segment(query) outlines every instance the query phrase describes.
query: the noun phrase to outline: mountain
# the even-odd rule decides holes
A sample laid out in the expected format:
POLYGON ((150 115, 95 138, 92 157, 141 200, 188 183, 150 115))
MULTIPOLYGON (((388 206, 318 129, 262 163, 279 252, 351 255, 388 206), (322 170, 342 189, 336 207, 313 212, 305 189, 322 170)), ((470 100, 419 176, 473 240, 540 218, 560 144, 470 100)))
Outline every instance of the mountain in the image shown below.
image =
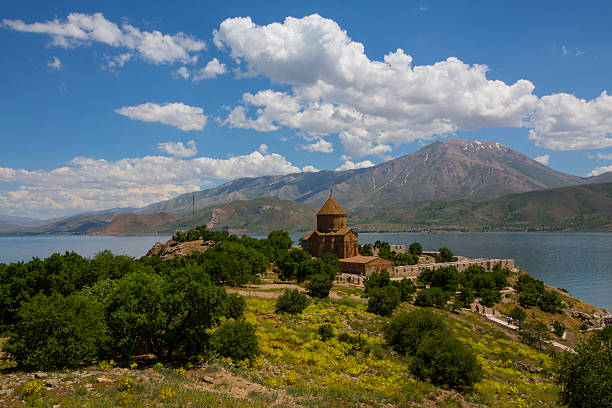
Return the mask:
MULTIPOLYGON (((281 176, 266 176, 254 178, 241 178, 211 189, 195 192, 196 209, 218 204, 234 199, 245 200, 263 196, 295 201, 317 206, 324 201, 333 187, 334 195, 344 208, 355 208, 419 200, 427 200, 441 198, 463 198, 483 200, 508 194, 586 183, 585 179, 555 171, 499 143, 451 139, 446 141, 437 141, 411 154, 394 159, 369 168, 345 171, 322 171, 314 173, 300 173, 281 176)), ((192 206, 192 194, 188 193, 144 208, 139 212, 148 213, 168 212, 179 213, 189 213, 192 206)))
POLYGON ((462 199, 442 199, 404 203, 383 207, 368 207, 350 211, 348 215, 348 223, 357 228, 381 230, 424 229, 454 229, 458 228, 471 230, 484 229, 519 229, 612 231, 612 183, 605 183, 564 187, 509 195, 484 201, 478 201, 462 199))
POLYGON ((42 225, 28 226, 14 226, 4 225, 0 226, 0 233, 9 234, 13 234, 17 233, 22 234, 83 234, 88 232, 93 229, 107 225, 115 217, 116 213, 112 212, 92 214, 81 214, 48 222, 42 225))
POLYGON ((179 215, 165 212, 153 214, 119 214, 106 226, 96 229, 96 234, 117 235, 151 233, 173 233, 179 230, 189 229, 194 225, 201 225, 206 224, 209 229, 227 229, 237 232, 257 232, 266 233, 273 230, 280 229, 295 231, 311 229, 315 223, 316 208, 292 201, 264 197, 251 200, 236 200, 216 206, 212 206, 196 211, 194 219, 191 214, 179 215))

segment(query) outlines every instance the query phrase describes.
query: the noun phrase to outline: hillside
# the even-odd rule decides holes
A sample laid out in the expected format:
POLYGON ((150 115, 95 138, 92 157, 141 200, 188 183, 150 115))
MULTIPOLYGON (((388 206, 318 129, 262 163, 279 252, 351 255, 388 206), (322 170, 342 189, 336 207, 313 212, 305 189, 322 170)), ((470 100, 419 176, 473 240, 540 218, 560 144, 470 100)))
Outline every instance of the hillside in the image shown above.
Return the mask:
POLYGON ((105 212, 93 214, 81 214, 45 223, 41 222, 34 225, 16 225, 7 223, 0 225, 0 233, 5 234, 83 234, 106 225, 115 217, 116 212, 105 212))
MULTIPOLYGON (((467 198, 477 200, 489 199, 511 193, 516 193, 584 183, 588 180, 555 171, 499 143, 452 139, 445 141, 437 141, 411 154, 394 159, 366 169, 343 171, 291 174, 283 176, 270 176, 238 179, 214 188, 195 193, 197 209, 235 199, 250 199, 263 196, 295 201, 316 206, 326 198, 331 186, 338 201, 346 208, 357 208, 366 206, 443 198, 467 198)), ((191 192, 170 200, 150 205, 140 211, 146 213, 167 212, 186 213, 191 211, 192 197, 191 192)))
POLYGON ((486 201, 462 200, 438 200, 409 202, 383 207, 372 207, 353 210, 349 212, 349 224, 358 227, 367 227, 377 230, 383 229, 398 230, 412 228, 454 229, 458 226, 465 229, 517 229, 530 228, 563 230, 567 229, 578 230, 595 230, 612 231, 612 183, 602 183, 567 187, 509 195, 486 201))

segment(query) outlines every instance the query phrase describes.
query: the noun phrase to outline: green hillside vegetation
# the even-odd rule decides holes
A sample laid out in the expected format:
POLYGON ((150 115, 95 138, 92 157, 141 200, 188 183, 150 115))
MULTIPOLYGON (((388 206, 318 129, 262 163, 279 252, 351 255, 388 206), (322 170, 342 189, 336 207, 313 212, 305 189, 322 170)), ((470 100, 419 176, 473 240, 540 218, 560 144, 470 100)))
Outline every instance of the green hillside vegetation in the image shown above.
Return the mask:
MULTIPOLYGON (((612 391, 607 376, 611 369, 609 332, 584 336, 561 310, 564 302, 591 313, 580 301, 560 293, 551 310, 547 288, 538 280, 498 268, 491 274, 477 268, 459 273, 451 267, 425 274, 416 286, 407 280, 391 281, 385 272, 366 279, 367 294, 361 287, 337 281, 338 260, 330 255, 317 260, 300 250, 290 250, 291 240, 286 232, 275 231, 263 240, 200 229, 180 234, 177 238, 207 238, 218 243, 205 252, 163 261, 157 257, 136 259, 103 252, 89 260, 73 253, 0 266, 0 320, 4 338, 0 343, 0 405, 9 407, 26 406, 226 406, 235 407, 294 406, 557 406, 561 400, 579 407, 582 400, 594 407, 605 406, 612 391), (531 347, 519 342, 515 333, 491 322, 467 308, 466 294, 487 305, 487 292, 495 292, 511 284, 520 292, 517 296, 536 296, 535 303, 526 303, 528 324, 547 326, 549 319, 562 319, 572 333, 570 345, 578 341, 577 354, 544 352, 539 349, 548 344, 540 337, 531 347), (435 310, 418 306, 421 294, 438 290, 448 301, 435 302, 435 310), (294 282, 277 283, 280 275, 294 282), (321 292, 323 284, 332 286, 321 292)), ((502 311, 518 303, 518 299, 492 296, 490 306, 502 311)), ((521 329, 521 338, 532 339, 539 334, 521 329)))

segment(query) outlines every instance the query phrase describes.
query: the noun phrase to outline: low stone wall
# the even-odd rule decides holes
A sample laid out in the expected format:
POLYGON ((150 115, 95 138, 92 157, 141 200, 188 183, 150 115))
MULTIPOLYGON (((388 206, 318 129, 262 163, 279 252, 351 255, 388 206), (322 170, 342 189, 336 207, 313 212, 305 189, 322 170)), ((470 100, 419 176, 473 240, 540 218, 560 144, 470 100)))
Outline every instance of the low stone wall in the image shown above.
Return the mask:
POLYGON ((415 278, 423 271, 427 269, 431 269, 435 270, 446 267, 456 267, 458 271, 462 271, 473 265, 481 266, 488 272, 492 271, 496 264, 501 264, 501 267, 511 269, 515 267, 515 263, 513 259, 466 259, 462 261, 442 263, 424 264, 400 266, 396 266, 390 276, 393 278, 415 278))

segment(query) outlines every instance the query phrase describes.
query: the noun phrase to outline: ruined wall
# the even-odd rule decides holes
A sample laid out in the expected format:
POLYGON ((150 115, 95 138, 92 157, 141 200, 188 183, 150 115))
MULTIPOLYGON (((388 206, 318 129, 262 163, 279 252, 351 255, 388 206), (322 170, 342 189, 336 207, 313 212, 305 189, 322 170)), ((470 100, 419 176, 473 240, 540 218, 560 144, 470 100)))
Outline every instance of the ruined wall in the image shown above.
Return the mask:
POLYGON ((515 267, 515 263, 513 259, 472 259, 470 260, 466 260, 455 262, 424 264, 400 266, 396 266, 391 274, 391 277, 400 277, 415 278, 423 271, 427 269, 431 269, 435 270, 446 267, 456 267, 459 272, 463 271, 472 265, 482 266, 488 272, 492 271, 496 264, 501 264, 502 269, 503 268, 511 269, 515 267))

